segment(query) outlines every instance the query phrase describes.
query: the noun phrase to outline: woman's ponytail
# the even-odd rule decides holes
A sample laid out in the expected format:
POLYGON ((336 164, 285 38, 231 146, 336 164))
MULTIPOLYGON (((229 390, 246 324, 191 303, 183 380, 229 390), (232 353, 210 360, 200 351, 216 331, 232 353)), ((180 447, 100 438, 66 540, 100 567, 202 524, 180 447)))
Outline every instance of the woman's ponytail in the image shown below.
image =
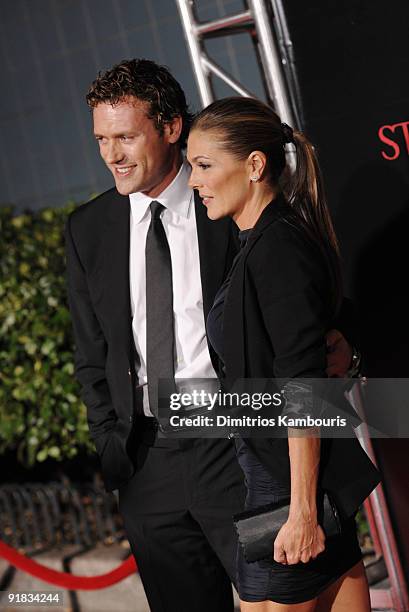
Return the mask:
POLYGON ((342 298, 342 286, 339 247, 329 211, 326 201, 322 176, 318 160, 313 146, 303 133, 293 130, 291 139, 285 128, 289 127, 283 124, 284 128, 285 141, 294 143, 296 152, 296 166, 287 183, 285 190, 286 198, 292 207, 304 221, 311 238, 318 244, 329 266, 333 283, 334 307, 338 311, 342 298))

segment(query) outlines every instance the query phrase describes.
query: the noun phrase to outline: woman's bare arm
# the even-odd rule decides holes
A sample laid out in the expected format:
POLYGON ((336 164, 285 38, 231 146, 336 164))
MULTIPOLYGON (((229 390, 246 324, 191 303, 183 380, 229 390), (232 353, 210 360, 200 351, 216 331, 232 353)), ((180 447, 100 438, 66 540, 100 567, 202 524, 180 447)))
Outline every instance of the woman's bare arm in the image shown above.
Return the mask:
POLYGON ((274 547, 274 558, 277 562, 292 564, 300 562, 307 562, 314 558, 325 549, 325 536, 317 521, 317 489, 320 455, 320 443, 319 430, 314 428, 309 430, 289 429, 288 434, 288 440, 291 476, 291 497, 289 517, 277 536, 274 547))

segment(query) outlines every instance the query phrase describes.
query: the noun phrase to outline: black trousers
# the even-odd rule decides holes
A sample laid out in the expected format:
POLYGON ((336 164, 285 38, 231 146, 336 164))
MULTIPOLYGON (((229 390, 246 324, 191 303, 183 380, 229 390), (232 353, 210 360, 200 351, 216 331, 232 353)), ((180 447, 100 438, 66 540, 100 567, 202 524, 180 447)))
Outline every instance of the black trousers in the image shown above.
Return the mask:
POLYGON ((152 440, 147 436, 138 443, 136 459, 137 470, 131 479, 119 489, 119 506, 131 548, 136 560, 147 597, 152 612, 232 612, 233 606, 231 582, 235 583, 235 564, 237 541, 232 516, 244 508, 245 490, 242 472, 236 459, 234 445, 227 439, 160 439, 155 435, 152 440))

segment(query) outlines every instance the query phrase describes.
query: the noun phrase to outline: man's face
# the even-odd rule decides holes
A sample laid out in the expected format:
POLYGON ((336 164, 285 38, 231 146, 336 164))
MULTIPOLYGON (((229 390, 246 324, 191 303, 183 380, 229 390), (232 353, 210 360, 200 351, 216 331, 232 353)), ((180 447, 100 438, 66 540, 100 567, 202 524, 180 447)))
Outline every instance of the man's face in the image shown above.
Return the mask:
POLYGON ((180 154, 179 147, 175 145, 179 136, 181 125, 180 117, 164 126, 164 133, 160 134, 153 122, 147 115, 148 104, 133 97, 129 97, 114 105, 107 103, 100 103, 93 110, 94 134, 99 144, 100 154, 113 175, 118 192, 125 196, 135 192, 143 192, 152 197, 158 196, 173 178, 175 166, 180 154))

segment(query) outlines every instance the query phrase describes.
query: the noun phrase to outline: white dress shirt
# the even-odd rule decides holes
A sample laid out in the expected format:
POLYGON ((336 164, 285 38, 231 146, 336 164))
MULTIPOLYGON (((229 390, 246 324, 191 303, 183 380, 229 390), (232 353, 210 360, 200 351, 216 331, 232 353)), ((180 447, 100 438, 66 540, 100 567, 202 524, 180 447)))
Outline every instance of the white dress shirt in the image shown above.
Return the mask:
POLYGON ((169 186, 157 197, 153 199, 140 192, 129 194, 131 207, 130 224, 130 291, 133 335, 140 362, 136 367, 139 384, 143 386, 143 408, 146 415, 151 417, 147 388, 146 349, 146 279, 145 250, 146 238, 151 219, 150 204, 153 200, 160 202, 165 208, 160 215, 170 248, 172 269, 175 346, 176 359, 175 368, 175 378, 217 378, 211 362, 206 338, 196 221, 193 191, 188 186, 190 169, 184 161, 177 175, 169 186))

